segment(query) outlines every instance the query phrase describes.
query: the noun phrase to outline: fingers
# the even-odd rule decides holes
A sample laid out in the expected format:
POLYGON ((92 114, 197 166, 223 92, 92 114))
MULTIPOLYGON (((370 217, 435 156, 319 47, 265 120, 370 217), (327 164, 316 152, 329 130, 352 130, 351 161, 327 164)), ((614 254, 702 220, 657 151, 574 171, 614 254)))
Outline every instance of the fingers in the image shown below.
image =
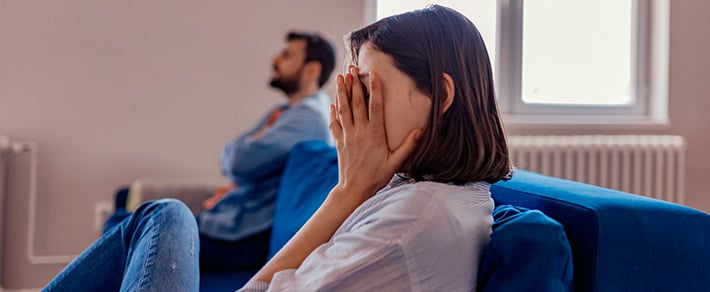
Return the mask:
POLYGON ((367 107, 365 103, 363 85, 360 79, 359 73, 359 69, 352 67, 350 69, 350 74, 352 77, 352 85, 351 106, 353 114, 353 118, 354 124, 359 125, 366 124, 368 119, 367 107))
MULTIPOLYGON (((346 90, 348 94, 350 94, 352 93, 352 89, 353 79, 351 75, 346 73, 344 76, 345 76, 345 80, 346 90)), ((349 68, 354 68, 353 64, 352 66, 351 64, 349 68)), ((350 69, 348 69, 348 72, 350 72, 350 69)), ((347 100, 350 101, 350 98, 347 100)))
POLYGON ((393 152, 391 154, 388 160, 390 167, 394 167, 395 172, 411 154, 414 150, 423 131, 422 129, 415 129, 407 136, 399 147, 393 152))
POLYGON ((349 97, 350 93, 346 86, 345 81, 345 77, 342 75, 338 75, 337 78, 336 88, 337 90, 336 96, 337 112, 338 113, 337 117, 340 122, 340 126, 344 127, 348 127, 353 125, 353 116, 350 107, 349 97))
POLYGON ((380 84, 379 78, 375 72, 369 72, 369 78, 370 97, 368 109, 369 111, 369 119, 372 125, 375 125, 375 128, 381 128, 384 132, 384 120, 383 101, 382 92, 380 84))
POLYGON ((337 115, 337 109, 335 105, 331 104, 330 107, 330 123, 329 127, 331 131, 331 133, 336 141, 336 143, 340 143, 342 140, 343 129, 338 120, 337 115))

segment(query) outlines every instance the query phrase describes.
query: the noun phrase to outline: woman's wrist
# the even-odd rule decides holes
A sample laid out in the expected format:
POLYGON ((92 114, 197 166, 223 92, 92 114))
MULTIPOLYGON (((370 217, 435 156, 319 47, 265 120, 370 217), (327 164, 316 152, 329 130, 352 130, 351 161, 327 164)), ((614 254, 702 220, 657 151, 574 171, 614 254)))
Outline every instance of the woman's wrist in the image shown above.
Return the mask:
POLYGON ((315 249, 322 244, 330 240, 335 232, 341 225, 363 201, 361 191, 338 184, 332 190, 316 212, 283 248, 252 278, 252 281, 257 281, 270 282, 275 273, 282 270, 298 268, 306 257, 315 249))
POLYGON ((338 183, 331 191, 328 196, 326 200, 330 200, 337 204, 344 205, 354 205, 355 208, 374 195, 376 191, 372 191, 367 189, 363 187, 350 184, 350 185, 338 183))

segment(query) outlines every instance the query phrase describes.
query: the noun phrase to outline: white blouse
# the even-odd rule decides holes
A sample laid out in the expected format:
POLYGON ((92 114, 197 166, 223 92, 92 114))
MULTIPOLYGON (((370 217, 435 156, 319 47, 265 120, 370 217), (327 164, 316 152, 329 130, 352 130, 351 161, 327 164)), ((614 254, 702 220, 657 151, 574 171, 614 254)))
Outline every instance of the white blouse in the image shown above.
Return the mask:
POLYGON ((284 270, 275 274, 271 282, 252 281, 238 291, 450 291, 471 291, 475 289, 478 263, 482 250, 489 242, 492 223, 493 201, 490 196, 490 184, 483 182, 458 185, 429 182, 416 182, 395 177, 392 182, 356 209, 339 228, 330 241, 316 248, 304 261, 298 269, 284 270))

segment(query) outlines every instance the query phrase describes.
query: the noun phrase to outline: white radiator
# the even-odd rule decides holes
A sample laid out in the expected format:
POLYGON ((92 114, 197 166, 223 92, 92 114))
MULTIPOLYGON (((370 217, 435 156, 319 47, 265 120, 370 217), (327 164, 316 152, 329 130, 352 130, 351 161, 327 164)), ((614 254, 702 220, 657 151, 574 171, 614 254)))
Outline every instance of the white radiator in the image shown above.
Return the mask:
POLYGON ((682 204, 684 203, 684 155, 685 147, 683 138, 679 136, 655 135, 610 135, 588 136, 533 136, 522 135, 507 137, 513 162, 516 167, 548 175, 587 183, 682 204))

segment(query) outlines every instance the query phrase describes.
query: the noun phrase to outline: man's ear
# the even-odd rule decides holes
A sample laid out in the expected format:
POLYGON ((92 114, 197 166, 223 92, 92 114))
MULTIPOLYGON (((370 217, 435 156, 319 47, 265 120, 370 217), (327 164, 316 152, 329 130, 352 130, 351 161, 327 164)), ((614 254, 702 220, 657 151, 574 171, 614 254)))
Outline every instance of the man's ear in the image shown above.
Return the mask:
POLYGON ((443 73, 443 80, 444 90, 445 94, 441 109, 441 113, 443 113, 447 111, 453 103, 455 94, 455 86, 454 82, 452 78, 449 74, 445 73, 443 73))
POLYGON ((303 72, 311 79, 314 80, 318 83, 321 74, 322 66, 319 62, 313 61, 311 61, 304 64, 303 72))

